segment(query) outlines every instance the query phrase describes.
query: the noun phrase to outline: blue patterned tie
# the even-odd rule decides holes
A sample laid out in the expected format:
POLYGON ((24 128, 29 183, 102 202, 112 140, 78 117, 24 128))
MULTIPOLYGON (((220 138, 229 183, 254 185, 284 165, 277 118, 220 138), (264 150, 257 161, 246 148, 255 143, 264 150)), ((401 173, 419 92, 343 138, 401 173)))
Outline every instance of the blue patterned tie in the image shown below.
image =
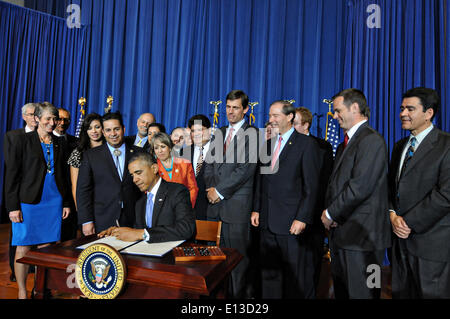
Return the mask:
POLYGON ((410 145, 405 155, 399 179, 400 180, 403 175, 408 163, 411 159, 414 154, 415 150, 415 146, 416 142, 417 141, 415 137, 412 137, 409 142, 410 144, 410 145))
POLYGON ((151 228, 152 226, 153 207, 154 206, 153 201, 153 194, 149 192, 147 195, 146 214, 146 222, 148 227, 151 228))

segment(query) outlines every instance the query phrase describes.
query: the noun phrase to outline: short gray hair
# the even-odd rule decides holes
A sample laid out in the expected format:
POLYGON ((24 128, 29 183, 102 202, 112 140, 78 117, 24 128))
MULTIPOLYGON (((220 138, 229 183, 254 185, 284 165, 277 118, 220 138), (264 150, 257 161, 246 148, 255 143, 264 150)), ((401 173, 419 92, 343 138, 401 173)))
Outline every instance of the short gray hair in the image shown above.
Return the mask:
POLYGON ((35 109, 38 104, 39 103, 28 103, 24 105, 23 105, 22 109, 21 107, 22 115, 26 115, 28 109, 32 107, 35 109))
POLYGON ((55 118, 59 118, 59 114, 58 110, 54 105, 49 102, 44 102, 42 103, 37 103, 36 106, 34 113, 34 116, 38 117, 40 119, 45 111, 46 111, 55 116, 57 117, 55 118))

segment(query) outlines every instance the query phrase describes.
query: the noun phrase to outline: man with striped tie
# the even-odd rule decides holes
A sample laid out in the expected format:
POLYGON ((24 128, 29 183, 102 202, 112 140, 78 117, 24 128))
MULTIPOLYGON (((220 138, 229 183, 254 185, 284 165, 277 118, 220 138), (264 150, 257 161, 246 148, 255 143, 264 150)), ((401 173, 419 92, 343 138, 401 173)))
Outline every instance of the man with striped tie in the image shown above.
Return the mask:
POLYGON ((408 91, 403 95, 403 99, 400 109, 400 117, 402 128, 410 132, 410 136, 403 139, 395 144, 392 154, 389 177, 390 193, 390 214, 392 229, 395 235, 392 253, 392 290, 393 298, 405 298, 409 299, 428 298, 450 298, 450 252, 449 248, 450 236, 450 135, 437 128, 431 123, 439 108, 439 97, 436 91, 431 89, 418 87, 408 91))
POLYGON ((188 122, 188 127, 191 131, 191 138, 193 142, 192 145, 182 149, 180 153, 181 156, 187 156, 187 159, 191 161, 196 177, 197 185, 199 189, 194 209, 196 219, 205 220, 207 219, 207 214, 208 202, 204 177, 204 160, 210 148, 211 140, 211 124, 209 118, 202 114, 198 114, 190 118, 188 122), (190 153, 186 151, 190 149, 190 153))

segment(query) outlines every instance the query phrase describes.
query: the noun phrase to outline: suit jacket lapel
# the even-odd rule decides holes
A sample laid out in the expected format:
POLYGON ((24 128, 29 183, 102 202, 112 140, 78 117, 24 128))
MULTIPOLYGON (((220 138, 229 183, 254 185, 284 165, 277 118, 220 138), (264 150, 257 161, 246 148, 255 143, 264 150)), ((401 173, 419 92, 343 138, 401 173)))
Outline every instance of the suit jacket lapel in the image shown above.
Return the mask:
POLYGON ((129 173, 127 165, 128 165, 130 159, 134 152, 134 149, 130 146, 126 145, 126 152, 124 165, 123 172, 122 181, 125 181, 126 179, 131 177, 131 175, 129 173))
POLYGON ((57 160, 61 150, 60 151, 60 146, 56 138, 55 140, 54 138, 55 142, 56 143, 53 143, 54 160, 54 162, 55 164, 57 160))
POLYGON ((393 171, 392 177, 390 178, 394 178, 395 184, 397 189, 398 182, 398 178, 400 169, 400 166, 401 156, 405 146, 408 141, 408 138, 404 138, 404 139, 399 141, 398 144, 395 149, 392 153, 391 160, 391 168, 393 171))
POLYGON ((118 181, 119 183, 121 182, 117 168, 112 155, 108 147, 107 143, 104 144, 99 147, 103 147, 103 151, 104 163, 109 163, 106 165, 109 165, 112 172, 114 172, 113 175, 118 181))
MULTIPOLYGON (((404 171, 403 176, 407 175, 408 173, 423 157, 427 155, 429 151, 433 148, 433 144, 434 144, 437 138, 437 132, 436 128, 433 128, 433 129, 425 138, 420 144, 418 148, 416 149, 407 166, 404 171)), ((406 140, 409 141, 409 139, 406 140)))
POLYGON ((299 133, 298 133, 294 130, 287 142, 286 142, 284 147, 280 153, 277 160, 280 164, 282 160, 284 160, 289 152, 292 144, 294 143, 295 145, 295 142, 299 133))
POLYGON ((135 210, 136 214, 137 228, 140 228, 147 227, 145 218, 146 214, 146 205, 147 197, 144 192, 136 203, 136 208, 135 210))
MULTIPOLYGON (((359 138, 359 136, 364 129, 368 126, 367 122, 360 126, 352 137, 349 141, 345 149, 339 151, 339 153, 336 159, 332 174, 330 178, 330 179, 334 178, 334 176, 342 163, 343 159, 348 152, 350 152, 353 147, 355 147, 357 139, 359 138)), ((339 147, 343 147, 343 145, 339 147)))
POLYGON ((161 178, 161 183, 157 192, 155 198, 153 209, 152 224, 153 228, 156 224, 157 226, 157 221, 166 197, 167 191, 167 182, 161 178))
POLYGON ((44 156, 44 155, 39 137, 39 136, 36 130, 32 134, 32 139, 31 137, 32 145, 32 152, 39 156, 39 157, 46 167, 47 163, 46 165, 47 162, 44 156))

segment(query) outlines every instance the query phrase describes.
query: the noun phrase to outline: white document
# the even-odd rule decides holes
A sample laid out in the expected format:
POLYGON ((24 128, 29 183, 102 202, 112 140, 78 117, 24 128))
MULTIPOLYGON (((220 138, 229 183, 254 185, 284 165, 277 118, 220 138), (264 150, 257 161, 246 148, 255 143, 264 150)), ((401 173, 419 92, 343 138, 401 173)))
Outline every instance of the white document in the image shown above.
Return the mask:
POLYGON ((156 256, 160 257, 179 245, 185 241, 183 240, 179 241, 175 241, 156 243, 148 243, 145 241, 141 241, 136 244, 129 247, 119 252, 124 253, 148 256, 156 256))
POLYGON ((144 241, 127 242, 120 240, 113 236, 108 236, 110 237, 105 237, 81 246, 77 247, 77 249, 84 249, 94 244, 106 244, 113 247, 121 253, 148 256, 155 256, 160 257, 179 245, 185 241, 183 240, 158 243, 148 243, 144 241))
POLYGON ((120 250, 128 246, 135 244, 137 242, 128 242, 120 240, 113 236, 110 236, 106 237, 100 238, 94 241, 84 245, 77 247, 77 249, 84 249, 94 244, 106 244, 114 248, 119 251, 120 250))

